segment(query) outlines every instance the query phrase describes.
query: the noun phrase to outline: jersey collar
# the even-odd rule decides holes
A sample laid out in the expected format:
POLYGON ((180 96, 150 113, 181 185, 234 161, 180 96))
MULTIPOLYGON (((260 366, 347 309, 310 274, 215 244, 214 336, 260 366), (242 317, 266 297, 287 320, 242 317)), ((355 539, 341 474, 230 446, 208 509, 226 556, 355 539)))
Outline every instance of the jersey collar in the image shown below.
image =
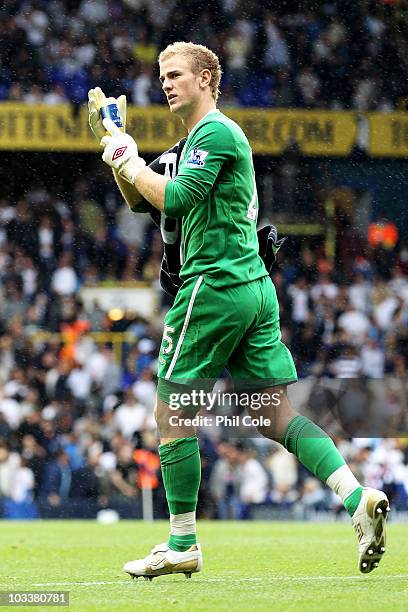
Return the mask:
POLYGON ((219 109, 214 109, 205 114, 200 121, 196 124, 188 135, 187 141, 189 141, 200 125, 211 115, 218 115, 222 113, 219 109))

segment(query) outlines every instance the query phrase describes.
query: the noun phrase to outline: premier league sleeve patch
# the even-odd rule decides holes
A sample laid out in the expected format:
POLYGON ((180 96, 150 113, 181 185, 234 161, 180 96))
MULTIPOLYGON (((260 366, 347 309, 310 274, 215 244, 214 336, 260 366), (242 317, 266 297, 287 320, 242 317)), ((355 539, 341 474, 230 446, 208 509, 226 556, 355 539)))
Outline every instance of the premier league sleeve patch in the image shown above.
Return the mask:
POLYGON ((185 165, 189 167, 195 167, 199 168, 205 166, 205 160, 209 153, 208 151, 200 150, 194 147, 189 153, 187 160, 185 161, 185 165))

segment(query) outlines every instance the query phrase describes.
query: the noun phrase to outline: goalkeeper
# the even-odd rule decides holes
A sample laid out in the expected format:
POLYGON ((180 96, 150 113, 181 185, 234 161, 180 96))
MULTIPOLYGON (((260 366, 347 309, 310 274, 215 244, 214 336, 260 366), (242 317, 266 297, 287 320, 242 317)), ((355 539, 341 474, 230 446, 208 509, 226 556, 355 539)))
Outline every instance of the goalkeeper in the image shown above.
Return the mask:
MULTIPOLYGON (((180 278, 181 262, 180 256, 181 242, 181 220, 167 217, 164 212, 152 206, 133 189, 129 189, 129 185, 114 173, 119 186, 134 213, 149 213, 154 224, 160 229, 164 246, 164 251, 160 273, 160 283, 164 291, 174 298, 182 282, 180 278)), ((100 141, 106 133, 99 110, 112 104, 118 107, 121 125, 126 124, 126 97, 121 95, 118 99, 106 98, 100 87, 89 91, 89 110, 90 126, 96 137, 100 141)), ((268 225, 257 231, 259 253, 267 270, 271 273, 278 251, 284 242, 285 238, 278 239, 276 226, 268 225)), ((155 172, 172 178, 176 176, 181 154, 187 139, 183 138, 176 144, 153 161, 149 166, 155 172)))
MULTIPOLYGON (((195 515, 200 478, 199 449, 195 429, 180 419, 178 425, 170 424, 170 395, 206 380, 215 380, 225 366, 235 381, 243 381, 250 390, 269 394, 271 403, 250 414, 269 420, 270 425, 259 426, 260 434, 280 442, 302 462, 304 466, 340 496, 355 528, 359 541, 359 569, 366 574, 377 566, 385 550, 385 522, 389 508, 385 493, 372 489, 364 489, 353 475, 331 439, 311 421, 295 412, 288 401, 286 386, 296 380, 296 371, 291 354, 281 340, 276 292, 259 252, 256 228, 258 201, 250 146, 242 130, 216 108, 221 71, 217 56, 204 46, 183 42, 170 45, 159 56, 160 78, 171 112, 179 116, 188 133, 180 158, 177 174, 160 174, 146 166, 132 137, 121 131, 110 119, 101 120, 94 92, 90 92, 90 122, 98 138, 107 130, 109 134, 102 137, 103 161, 113 168, 116 181, 125 199, 133 210, 147 202, 171 219, 181 220, 182 228, 180 287, 173 305, 165 317, 163 337, 159 354, 158 388, 155 414, 160 434, 160 459, 170 514, 170 534, 167 543, 158 545, 144 558, 126 563, 124 570, 134 577, 143 576, 148 579, 158 575, 183 573, 187 576, 202 569, 202 551, 197 541, 195 515), (272 397, 281 396, 279 405, 275 406, 272 397)), ((124 103, 118 99, 119 114, 124 118, 124 103)))

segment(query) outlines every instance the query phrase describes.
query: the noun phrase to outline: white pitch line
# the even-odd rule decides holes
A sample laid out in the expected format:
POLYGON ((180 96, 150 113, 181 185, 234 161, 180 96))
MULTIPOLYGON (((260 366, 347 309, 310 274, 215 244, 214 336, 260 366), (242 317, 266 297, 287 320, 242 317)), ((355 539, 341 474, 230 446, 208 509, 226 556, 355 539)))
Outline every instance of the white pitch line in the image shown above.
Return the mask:
POLYGON ((61 586, 72 586, 76 585, 81 586, 86 586, 109 585, 131 584, 129 580, 122 580, 118 581, 105 581, 83 582, 60 582, 40 583, 36 583, 32 585, 36 587, 61 586))
MULTIPOLYGON (((218 578, 208 578, 204 581, 213 582, 225 582, 260 581, 264 582, 273 581, 286 581, 290 582, 309 581, 324 581, 328 580, 345 581, 355 580, 362 581, 367 580, 367 576, 355 575, 353 576, 266 576, 263 578, 244 578, 240 579, 218 578)), ((401 579, 408 580, 408 574, 401 574, 403 575, 385 576, 377 576, 369 578, 372 580, 392 580, 394 579, 399 580, 401 579)))
MULTIPOLYGON (((355 575, 353 576, 266 576, 262 578, 209 578, 197 577, 200 581, 207 582, 234 582, 238 583, 245 582, 252 582, 285 581, 289 582, 310 581, 349 581, 354 580, 363 581, 367 580, 367 576, 355 575)), ((60 582, 38 583, 32 585, 36 587, 76 586, 88 586, 109 585, 134 584, 129 580, 121 580, 119 581, 69 582, 60 582)), ((399 575, 388 575, 371 577, 370 579, 375 581, 382 580, 408 580, 408 574, 403 574, 399 575)))

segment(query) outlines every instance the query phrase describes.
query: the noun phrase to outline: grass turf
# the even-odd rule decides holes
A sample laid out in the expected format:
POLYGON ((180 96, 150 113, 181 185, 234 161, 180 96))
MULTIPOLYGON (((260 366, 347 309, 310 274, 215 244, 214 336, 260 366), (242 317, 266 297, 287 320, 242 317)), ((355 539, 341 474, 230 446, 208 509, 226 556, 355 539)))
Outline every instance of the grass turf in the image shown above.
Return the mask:
MULTIPOLYGON (((188 580, 182 575, 155 578, 152 582, 130 579, 121 570, 124 562, 147 554, 151 547, 165 539, 168 527, 164 522, 147 523, 124 521, 111 525, 103 525, 90 521, 4 522, 0 523, 0 590, 66 590, 70 592, 70 611, 106 611, 155 610, 223 611, 316 610, 375 610, 383 607, 389 610, 408 610, 408 525, 389 525, 388 552, 377 570, 366 576, 357 573, 357 539, 349 524, 330 524, 264 522, 199 522, 199 535, 204 551, 204 571, 188 580)), ((39 609, 52 610, 56 607, 45 607, 39 609)))

